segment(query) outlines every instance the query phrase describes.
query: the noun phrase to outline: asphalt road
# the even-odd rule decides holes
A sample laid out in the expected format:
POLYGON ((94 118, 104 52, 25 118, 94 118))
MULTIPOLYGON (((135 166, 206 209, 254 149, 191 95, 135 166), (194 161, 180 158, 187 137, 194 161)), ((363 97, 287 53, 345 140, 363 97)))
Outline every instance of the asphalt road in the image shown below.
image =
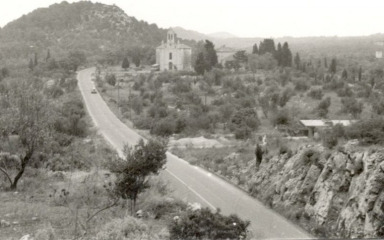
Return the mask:
MULTIPOLYGON (((174 190, 174 194, 180 198, 192 202, 197 202, 204 206, 209 207, 213 209, 220 208, 223 214, 230 214, 235 213, 243 219, 250 220, 251 222, 250 230, 253 237, 259 239, 285 239, 289 238, 294 239, 308 239, 312 237, 301 229, 266 207, 243 191, 218 177, 198 167, 192 165, 170 153, 167 153, 167 161, 166 170, 161 173, 161 177, 168 180, 174 190)), ((111 111, 98 93, 94 94, 90 93, 95 84, 91 80, 91 75, 95 70, 95 68, 90 68, 78 72, 78 84, 88 111, 98 130, 110 143, 114 147, 121 153, 124 144, 135 145, 141 137, 133 130, 129 128, 116 117, 111 111)))

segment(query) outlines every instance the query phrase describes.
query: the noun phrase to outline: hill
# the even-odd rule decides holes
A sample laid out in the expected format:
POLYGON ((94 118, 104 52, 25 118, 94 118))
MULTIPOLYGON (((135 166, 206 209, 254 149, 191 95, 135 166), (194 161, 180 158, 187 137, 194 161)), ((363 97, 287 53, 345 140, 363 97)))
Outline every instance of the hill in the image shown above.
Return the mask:
POLYGON ((236 38, 238 37, 230 33, 226 32, 214 32, 216 33, 211 33, 207 35, 214 38, 223 39, 232 38, 236 38))
POLYGON ((150 24, 144 21, 140 21, 133 17, 128 16, 123 10, 114 5, 107 5, 99 3, 84 2, 68 3, 64 1, 58 4, 51 5, 47 8, 40 8, 6 25, 0 32, 0 59, 19 58, 24 58, 29 54, 33 52, 42 53, 49 48, 55 55, 62 55, 71 50, 80 50, 86 53, 88 56, 99 55, 108 51, 119 52, 118 50, 131 48, 135 46, 152 48, 152 50, 166 37, 166 29, 158 28, 156 24, 150 24))

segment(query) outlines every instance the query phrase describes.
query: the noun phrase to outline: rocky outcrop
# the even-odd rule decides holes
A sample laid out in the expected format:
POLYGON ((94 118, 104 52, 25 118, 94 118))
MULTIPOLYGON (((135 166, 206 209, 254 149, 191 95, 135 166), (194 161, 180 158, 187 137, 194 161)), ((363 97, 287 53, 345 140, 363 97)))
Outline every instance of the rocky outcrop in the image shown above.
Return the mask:
POLYGON ((306 146, 291 156, 287 154, 278 156, 263 160, 257 172, 251 166, 246 174, 250 180, 245 186, 252 195, 263 201, 267 205, 297 222, 312 233, 325 237, 364 238, 377 238, 384 237, 384 151, 376 151, 370 150, 356 151, 351 148, 342 148, 332 151, 328 151, 321 146, 306 146))

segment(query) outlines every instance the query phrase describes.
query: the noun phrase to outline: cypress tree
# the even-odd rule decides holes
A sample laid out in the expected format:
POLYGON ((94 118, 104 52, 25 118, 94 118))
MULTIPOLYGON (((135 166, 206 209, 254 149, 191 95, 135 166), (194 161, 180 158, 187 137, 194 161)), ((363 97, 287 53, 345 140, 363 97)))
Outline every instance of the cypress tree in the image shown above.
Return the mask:
POLYGON ((337 63, 335 58, 334 57, 331 61, 330 67, 329 68, 329 72, 335 74, 337 70, 337 63))
POLYGON ((253 46, 252 54, 258 54, 259 52, 257 44, 255 43, 253 46))
POLYGON ((283 45, 281 52, 282 51, 281 57, 282 65, 283 66, 287 67, 291 67, 292 65, 292 54, 290 50, 287 42, 286 41, 283 45))
POLYGON ((299 69, 301 65, 301 61, 300 58, 299 53, 296 53, 294 60, 295 65, 297 69, 299 69))
POLYGON ((48 61, 49 60, 51 56, 50 53, 50 49, 47 50, 47 55, 45 60, 46 60, 47 63, 48 61))
POLYGON ((34 68, 34 63, 32 59, 30 59, 28 66, 30 70, 33 70, 34 68))
POLYGON ((197 57, 194 67, 195 70, 198 74, 203 75, 205 71, 206 67, 205 59, 204 56, 203 52, 200 52, 197 57))
POLYGON ((361 81, 362 79, 362 67, 360 66, 358 73, 358 80, 361 81))
POLYGON ((37 52, 36 54, 35 52, 34 57, 34 64, 33 62, 34 66, 35 66, 39 65, 38 64, 37 52))
POLYGON ((127 57, 124 57, 122 64, 122 68, 126 70, 128 67, 129 69, 130 64, 127 57))
POLYGON ((276 60, 278 64, 278 66, 282 66, 283 64, 283 55, 282 48, 280 43, 278 43, 277 48, 277 50, 275 52, 274 57, 276 60))

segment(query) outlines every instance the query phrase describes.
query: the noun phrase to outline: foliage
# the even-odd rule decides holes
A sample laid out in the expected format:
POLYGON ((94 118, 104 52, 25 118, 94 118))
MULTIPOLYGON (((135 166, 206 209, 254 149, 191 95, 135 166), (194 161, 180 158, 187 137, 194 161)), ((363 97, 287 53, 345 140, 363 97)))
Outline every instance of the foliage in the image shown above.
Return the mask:
POLYGON ((108 74, 105 76, 105 80, 109 85, 114 86, 115 86, 117 82, 115 74, 108 74))
POLYGON ((358 139, 360 143, 364 145, 379 144, 384 144, 384 122, 382 117, 376 117, 374 118, 368 119, 364 119, 351 125, 350 126, 345 128, 345 135, 350 139, 358 139))
POLYGON ((311 88, 307 94, 307 96, 311 97, 312 98, 317 100, 321 100, 322 99, 324 94, 323 93, 322 89, 320 88, 311 88))
POLYGON ((128 58, 126 57, 124 57, 122 64, 122 68, 125 70, 129 68, 130 64, 128 58))
POLYGON ((47 100, 38 90, 38 83, 32 84, 26 81, 21 80, 12 85, 11 90, 6 96, 2 96, 1 100, 7 104, 0 105, 1 112, 0 121, 0 132, 2 132, 2 141, 13 137, 14 141, 13 148, 7 150, 13 154, 17 154, 21 157, 18 162, 17 173, 12 179, 9 171, 5 165, 0 166, 0 171, 5 174, 10 184, 10 189, 16 189, 18 181, 19 181, 32 158, 38 151, 44 151, 45 144, 49 142, 50 131, 52 124, 52 108, 47 100))
POLYGON ((204 72, 209 71, 218 64, 218 60, 216 52, 214 48, 214 44, 211 41, 207 40, 205 42, 203 51, 199 52, 196 60, 194 66, 195 71, 199 74, 203 76, 204 72))
POLYGON ((116 173, 118 177, 115 190, 116 194, 124 199, 128 199, 131 200, 131 215, 134 212, 137 198, 139 194, 149 187, 148 179, 150 175, 154 174, 157 175, 166 162, 166 143, 150 139, 147 144, 142 140, 133 148, 124 147, 125 159, 119 159, 112 163, 110 167, 112 172, 116 173))
POLYGON ((144 223, 142 221, 129 216, 122 219, 114 219, 101 228, 94 239, 95 240, 104 240, 106 239, 117 240, 144 239, 158 239, 157 236, 150 233, 150 228, 144 223))
POLYGON ((363 103, 358 101, 354 98, 348 97, 344 98, 342 98, 341 103, 342 103, 342 107, 341 111, 347 113, 351 114, 353 117, 357 118, 362 111, 363 105, 363 103))
POLYGON ((328 97, 324 99, 318 104, 318 106, 316 108, 317 113, 319 117, 325 118, 327 115, 329 110, 328 110, 331 104, 331 99, 332 98, 328 97))
POLYGON ((274 58, 272 54, 268 53, 261 55, 254 54, 250 54, 248 57, 248 64, 251 70, 254 72, 258 69, 270 70, 275 68, 276 67, 278 63, 277 62, 274 58))
POLYGON ((185 214, 184 214, 177 220, 171 223, 169 227, 170 233, 170 239, 237 239, 246 238, 247 232, 247 228, 251 222, 247 221, 244 221, 235 215, 223 216, 220 212, 212 213, 208 208, 204 208, 199 210, 194 211, 190 210, 185 214))
POLYGON ((230 130, 234 132, 237 139, 246 139, 250 137, 252 132, 258 128, 260 123, 258 117, 257 113, 254 109, 250 108, 244 108, 236 111, 231 118, 230 126, 230 130))

